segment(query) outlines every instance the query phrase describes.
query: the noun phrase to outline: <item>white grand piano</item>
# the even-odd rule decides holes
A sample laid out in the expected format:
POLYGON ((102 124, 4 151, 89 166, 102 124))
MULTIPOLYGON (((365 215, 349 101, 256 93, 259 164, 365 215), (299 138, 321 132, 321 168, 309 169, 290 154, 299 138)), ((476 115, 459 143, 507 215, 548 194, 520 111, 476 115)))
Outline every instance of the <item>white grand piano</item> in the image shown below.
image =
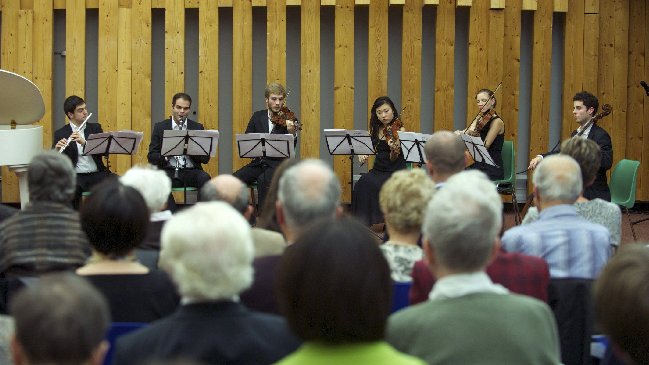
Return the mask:
POLYGON ((32 158, 43 151, 43 126, 31 125, 42 118, 45 112, 45 107, 41 93, 37 86, 23 76, 4 70, 0 70, 0 166, 7 166, 12 171, 16 173, 19 179, 20 199, 23 208, 29 199, 26 173, 28 165, 32 158))

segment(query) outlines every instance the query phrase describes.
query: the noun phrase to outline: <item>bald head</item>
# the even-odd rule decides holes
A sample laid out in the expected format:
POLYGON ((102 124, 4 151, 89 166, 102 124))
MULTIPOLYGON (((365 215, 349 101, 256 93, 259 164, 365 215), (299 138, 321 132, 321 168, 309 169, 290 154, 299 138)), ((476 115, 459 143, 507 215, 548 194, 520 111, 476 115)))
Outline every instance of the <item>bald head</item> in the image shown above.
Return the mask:
POLYGON ((465 158, 464 156, 465 146, 461 138, 452 132, 448 131, 439 131, 432 134, 431 138, 427 141, 424 148, 427 160, 427 165, 429 173, 435 182, 444 182, 452 175, 462 171, 465 167, 465 158))
POLYGON ((248 201, 249 197, 248 190, 243 182, 234 176, 226 174, 222 174, 213 178, 201 188, 201 201, 223 201, 233 206, 236 210, 245 215, 248 208, 248 201))

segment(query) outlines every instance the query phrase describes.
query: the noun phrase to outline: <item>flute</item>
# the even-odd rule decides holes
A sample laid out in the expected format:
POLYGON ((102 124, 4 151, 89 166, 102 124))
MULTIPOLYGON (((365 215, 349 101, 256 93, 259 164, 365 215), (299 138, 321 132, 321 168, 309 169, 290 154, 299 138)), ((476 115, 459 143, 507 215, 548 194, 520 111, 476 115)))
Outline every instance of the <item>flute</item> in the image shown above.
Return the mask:
MULTIPOLYGON (((59 153, 63 153, 63 152, 69 145, 72 140, 72 134, 71 136, 67 138, 65 143, 59 151, 59 153)), ((94 113, 90 113, 79 127, 78 130, 82 129, 85 125, 87 121, 92 115, 94 113)))

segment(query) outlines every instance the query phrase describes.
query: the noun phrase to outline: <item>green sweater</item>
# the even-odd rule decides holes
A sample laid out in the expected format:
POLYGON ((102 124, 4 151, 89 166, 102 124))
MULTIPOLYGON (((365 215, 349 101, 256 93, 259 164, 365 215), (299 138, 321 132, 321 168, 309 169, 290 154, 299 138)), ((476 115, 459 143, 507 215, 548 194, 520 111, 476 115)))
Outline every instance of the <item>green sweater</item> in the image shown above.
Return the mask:
POLYGON ((389 318, 386 340, 398 350, 421 358, 430 364, 528 364, 560 364, 559 344, 554 316, 546 304, 530 297, 487 293, 477 293, 454 298, 424 302, 396 313, 389 318))
POLYGON ((296 351, 278 362, 277 365, 388 365, 424 365, 425 362, 414 357, 400 353, 383 341, 378 342, 353 344, 345 345, 327 345, 307 342, 296 351))

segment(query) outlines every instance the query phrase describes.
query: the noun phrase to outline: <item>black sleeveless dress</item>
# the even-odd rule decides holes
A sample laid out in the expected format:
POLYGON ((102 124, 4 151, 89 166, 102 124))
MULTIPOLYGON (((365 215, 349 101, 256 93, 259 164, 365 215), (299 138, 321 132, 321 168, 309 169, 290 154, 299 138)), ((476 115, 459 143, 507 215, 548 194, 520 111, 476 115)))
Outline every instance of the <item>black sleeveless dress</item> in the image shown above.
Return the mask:
POLYGON ((406 168, 406 162, 402 154, 394 161, 390 161, 390 148, 386 141, 373 138, 372 141, 377 154, 375 160, 373 167, 368 173, 362 175, 354 187, 354 194, 351 209, 352 214, 362 222, 367 225, 382 223, 385 221, 379 205, 379 193, 382 186, 391 176, 396 171, 406 168))
MULTIPOLYGON (((479 170, 485 173, 492 180, 499 180, 504 178, 504 173, 502 155, 502 148, 504 141, 504 133, 502 134, 498 134, 491 145, 487 150, 490 154, 491 158, 496 164, 498 166, 493 166, 483 162, 476 162, 469 168, 479 170)), ((488 133, 492 122, 500 116, 494 115, 481 130, 480 135, 481 138, 484 142, 488 133)))

